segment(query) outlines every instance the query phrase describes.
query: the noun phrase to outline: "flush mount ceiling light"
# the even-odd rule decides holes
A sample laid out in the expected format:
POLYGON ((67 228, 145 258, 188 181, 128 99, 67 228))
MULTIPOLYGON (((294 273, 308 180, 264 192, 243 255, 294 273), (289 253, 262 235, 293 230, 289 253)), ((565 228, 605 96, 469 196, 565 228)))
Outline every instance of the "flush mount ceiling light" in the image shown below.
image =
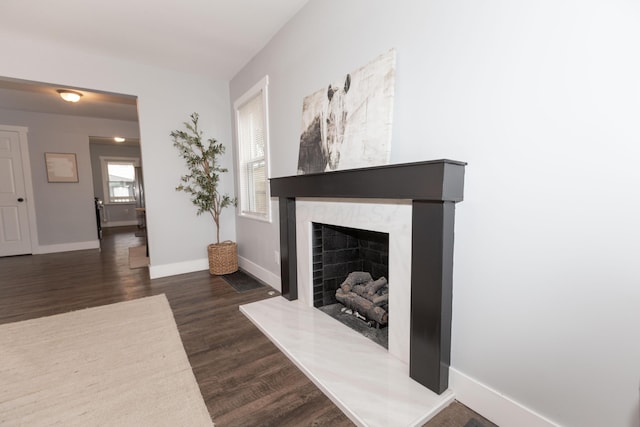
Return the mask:
POLYGON ((120 143, 125 141, 125 138, 121 137, 114 137, 114 141, 120 143))
POLYGON ((57 90, 62 99, 68 102, 72 102, 74 103, 79 101, 82 96, 82 94, 81 93, 69 90, 57 90))

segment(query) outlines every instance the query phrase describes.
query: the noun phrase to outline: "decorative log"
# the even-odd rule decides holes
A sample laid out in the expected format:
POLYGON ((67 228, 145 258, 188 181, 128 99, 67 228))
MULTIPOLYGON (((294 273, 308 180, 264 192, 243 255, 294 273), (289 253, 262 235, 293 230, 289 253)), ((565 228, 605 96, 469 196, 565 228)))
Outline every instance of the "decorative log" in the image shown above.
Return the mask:
POLYGON ((387 294, 383 295, 374 296, 372 300, 370 301, 372 301, 374 305, 379 306, 387 303, 388 301, 389 295, 387 294))
POLYGON ((378 291, 388 283, 386 278, 384 277, 380 277, 380 278, 372 282, 371 282, 366 285, 366 289, 367 293, 371 296, 375 295, 378 291))
POLYGON ((367 292, 366 291, 367 286, 365 285, 360 284, 352 287, 351 292, 354 292, 359 295, 363 297, 366 297, 367 292))
POLYGON ((345 292, 350 292, 353 286, 368 282, 373 280, 369 272, 362 272, 356 271, 349 274, 345 280, 341 285, 342 290, 345 292))
MULTIPOLYGON (((386 283, 379 289, 375 293, 370 293, 369 290, 371 287, 370 285, 376 282, 370 282, 366 285, 354 285, 350 291, 355 293, 362 297, 374 302, 375 298, 381 295, 388 294, 388 286, 386 283)), ((385 282, 387 280, 383 278, 385 282)))
POLYGON ((376 306, 370 301, 352 292, 345 293, 341 288, 336 291, 336 299, 349 308, 356 310, 367 317, 367 318, 375 321, 382 325, 388 324, 388 313, 380 307, 376 306))

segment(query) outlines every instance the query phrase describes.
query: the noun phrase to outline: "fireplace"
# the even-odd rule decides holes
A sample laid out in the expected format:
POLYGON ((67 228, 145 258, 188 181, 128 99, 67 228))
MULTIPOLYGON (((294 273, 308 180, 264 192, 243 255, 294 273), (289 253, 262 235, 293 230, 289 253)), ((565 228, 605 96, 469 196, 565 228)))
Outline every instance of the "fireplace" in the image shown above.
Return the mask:
POLYGON ((313 291, 313 307, 320 307, 336 303, 335 294, 340 285, 347 277, 349 273, 356 271, 366 271, 375 279, 382 277, 388 278, 388 264, 389 248, 388 233, 384 233, 368 230, 317 223, 312 223, 313 291))
POLYGON ((296 251, 297 255, 296 270, 298 282, 297 300, 308 306, 313 307, 314 296, 313 291, 313 224, 321 223, 344 229, 364 229, 388 236, 389 246, 387 264, 388 278, 393 281, 389 289, 389 299, 388 304, 394 314, 386 329, 386 348, 391 355, 406 364, 410 365, 411 291, 411 231, 412 207, 410 202, 405 200, 346 199, 310 198, 297 198, 296 203, 296 251))
POLYGON ((380 345, 388 349, 389 297, 388 265, 389 251, 389 234, 369 230, 331 225, 313 222, 312 227, 312 272, 313 306, 380 345))
POLYGON ((340 226, 357 225, 363 214, 378 222, 372 229, 382 232, 390 232, 390 240, 397 251, 389 250, 389 272, 394 284, 390 289, 390 305, 396 314, 405 311, 405 316, 395 314, 389 328, 389 352, 409 364, 409 376, 439 395, 447 389, 450 346, 454 222, 455 203, 462 201, 465 163, 447 160, 432 161, 271 179, 271 195, 279 198, 280 216, 282 294, 289 300, 301 299, 309 304, 313 303, 313 286, 298 286, 312 283, 311 222, 322 222, 340 226), (376 214, 379 210, 389 208, 405 215, 401 218, 393 213, 376 214), (342 208, 344 204, 358 205, 346 214, 342 208), (309 277, 298 277, 298 272, 309 272, 309 277), (396 220, 389 224, 388 215, 394 215, 396 220), (391 226, 394 230, 384 231, 391 226))

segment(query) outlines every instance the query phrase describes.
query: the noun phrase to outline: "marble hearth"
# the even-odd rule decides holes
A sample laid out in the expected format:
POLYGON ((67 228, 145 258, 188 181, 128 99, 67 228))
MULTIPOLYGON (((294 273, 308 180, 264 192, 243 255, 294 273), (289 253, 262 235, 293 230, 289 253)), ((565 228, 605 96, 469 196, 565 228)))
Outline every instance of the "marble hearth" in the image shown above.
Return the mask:
POLYGON ((317 309, 304 304, 301 300, 289 301, 281 296, 241 306, 240 310, 317 386, 358 426, 375 427, 408 427, 421 426, 453 401, 455 395, 449 390, 439 395, 429 390, 409 377, 407 364, 392 356, 384 348, 317 309))
POLYGON ((271 194, 280 198, 282 290, 284 296, 243 306, 241 310, 358 425, 375 426, 393 425, 406 426, 423 424, 453 399, 453 393, 448 388, 448 374, 450 339, 454 204, 462 200, 464 163, 442 160, 272 179, 271 194), (389 274, 390 284, 389 305, 392 315, 389 324, 389 347, 388 351, 313 307, 311 248, 313 222, 389 233, 389 274), (371 378, 371 371, 381 374, 371 378))

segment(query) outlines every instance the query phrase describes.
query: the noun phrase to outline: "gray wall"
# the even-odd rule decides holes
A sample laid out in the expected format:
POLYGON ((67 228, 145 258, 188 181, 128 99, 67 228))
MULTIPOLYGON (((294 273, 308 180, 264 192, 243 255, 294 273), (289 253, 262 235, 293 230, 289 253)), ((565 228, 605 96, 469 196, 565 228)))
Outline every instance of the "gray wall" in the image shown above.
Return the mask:
POLYGON ((0 110, 0 120, 2 124, 28 127, 28 142, 35 202, 38 242, 41 250, 45 252, 60 245, 73 248, 75 244, 80 244, 97 240, 95 216, 93 201, 94 195, 92 169, 89 146, 89 136, 124 135, 131 138, 139 138, 138 122, 96 119, 84 117, 37 113, 8 110, 0 110), (77 158, 79 183, 47 183, 44 155, 46 152, 75 153, 77 158))
MULTIPOLYGON (((267 73, 270 79, 269 98, 272 177, 296 174, 303 97, 394 47, 398 54, 391 154, 392 163, 447 158, 468 162, 464 203, 457 205, 454 286, 452 367, 478 389, 488 388, 551 420, 566 426, 639 425, 640 340, 636 337, 640 318, 640 264, 639 260, 640 170, 636 164, 640 154, 640 61, 636 54, 640 37, 640 10, 633 1, 501 1, 443 0, 423 1, 311 0, 230 83, 231 103, 267 73)), ((278 249, 277 205, 273 224, 238 218, 236 231, 241 256, 266 277, 280 275, 273 253, 278 249)), ((496 413, 485 400, 480 409, 496 413)))
POLYGON ((103 220, 107 220, 102 224, 107 227, 115 225, 121 225, 127 222, 138 222, 138 217, 136 210, 135 212, 136 203, 106 204, 106 199, 104 193, 102 167, 100 157, 118 157, 141 158, 140 148, 139 145, 122 145, 98 143, 90 143, 90 153, 93 176, 93 187, 94 195, 102 200, 104 204, 103 207, 104 211, 103 220))

